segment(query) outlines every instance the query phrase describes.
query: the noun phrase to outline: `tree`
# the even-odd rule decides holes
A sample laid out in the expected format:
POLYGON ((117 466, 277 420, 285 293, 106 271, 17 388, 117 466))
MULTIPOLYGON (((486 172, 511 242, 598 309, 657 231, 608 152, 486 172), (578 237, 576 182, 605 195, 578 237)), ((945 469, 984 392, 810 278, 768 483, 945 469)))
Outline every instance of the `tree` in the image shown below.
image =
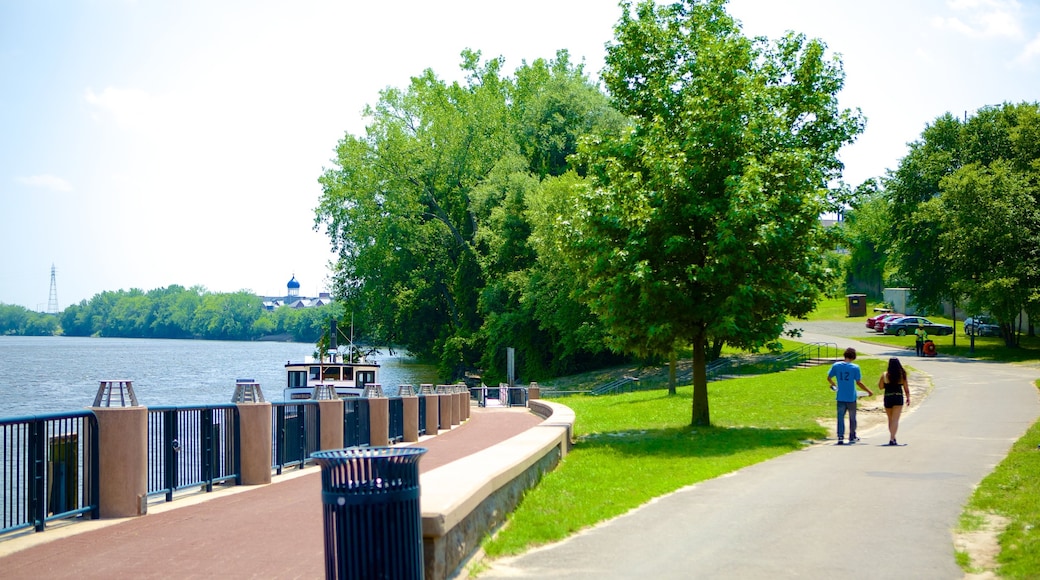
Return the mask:
POLYGON ((847 290, 865 292, 877 296, 881 296, 888 260, 888 249, 890 245, 889 228, 889 202, 880 189, 880 183, 876 180, 868 180, 857 188, 854 204, 846 213, 843 222, 842 243, 849 252, 848 275, 845 285, 847 290))
POLYGON ((444 377, 457 377, 478 364, 503 370, 506 346, 518 347, 521 371, 533 376, 556 367, 557 343, 564 339, 546 318, 538 318, 530 280, 547 276, 528 240, 533 227, 527 210, 530 199, 540 191, 540 180, 571 170, 569 157, 589 128, 620 120, 604 97, 562 50, 553 61, 536 60, 517 69, 515 80, 503 76, 501 58, 482 61, 478 52, 466 50, 462 56, 466 81, 447 84, 429 70, 414 78, 406 90, 387 89, 366 113, 370 121, 364 136, 347 135, 338 143, 336 166, 320 176, 323 192, 316 214, 318 226, 324 223, 337 256, 335 291, 364 333, 380 343, 401 345, 417 357, 437 361, 444 377))
POLYGON ((922 307, 938 309, 943 301, 964 301, 974 312, 989 311, 999 320, 1007 346, 1018 345, 1013 329, 1020 313, 1040 314, 1040 216, 1036 207, 1037 188, 1040 183, 1040 106, 1036 102, 984 107, 962 122, 947 112, 928 125, 895 170, 885 179, 885 193, 891 204, 893 253, 902 276, 915 287, 915 302, 922 307))
POLYGON ((742 347, 759 347, 779 336, 787 318, 810 312, 828 276, 819 261, 826 242, 818 219, 828 208, 827 184, 841 174, 836 152, 863 129, 859 113, 837 108, 836 94, 844 82, 839 59, 824 59, 825 45, 792 33, 774 43, 744 37, 720 0, 689 0, 664 6, 646 0, 634 8, 627 1, 608 50, 603 78, 616 107, 632 119, 631 131, 596 135, 579 150, 590 177, 580 186, 567 244, 573 269, 587 286, 584 298, 610 330, 614 346, 632 353, 666 356, 682 344, 692 345, 694 370, 692 425, 710 425, 706 378, 706 348, 713 339, 742 347))

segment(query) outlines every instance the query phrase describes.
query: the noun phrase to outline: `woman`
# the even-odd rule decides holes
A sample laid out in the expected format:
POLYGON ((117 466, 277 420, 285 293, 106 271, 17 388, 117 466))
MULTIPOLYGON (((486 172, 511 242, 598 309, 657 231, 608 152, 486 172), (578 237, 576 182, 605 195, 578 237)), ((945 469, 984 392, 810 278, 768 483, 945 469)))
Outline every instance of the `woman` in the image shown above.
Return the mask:
POLYGON ((879 379, 878 388, 884 390, 884 406, 887 417, 890 434, 889 446, 897 446, 896 435, 903 405, 910 405, 910 394, 906 372, 897 358, 890 358, 887 371, 883 373, 879 379))

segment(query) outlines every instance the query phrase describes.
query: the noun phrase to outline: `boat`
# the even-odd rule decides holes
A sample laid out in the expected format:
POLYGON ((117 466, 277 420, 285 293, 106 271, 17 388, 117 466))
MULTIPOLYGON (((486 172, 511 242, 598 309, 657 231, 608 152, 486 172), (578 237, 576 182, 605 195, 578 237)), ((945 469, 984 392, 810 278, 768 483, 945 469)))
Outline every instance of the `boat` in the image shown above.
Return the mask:
POLYGON ((318 386, 327 386, 340 397, 357 397, 362 395, 367 385, 378 384, 379 363, 362 359, 356 362, 344 361, 344 355, 336 352, 332 352, 318 360, 308 356, 303 362, 287 362, 285 366, 287 379, 284 395, 284 400, 303 400, 312 399, 318 386))
POLYGON ((325 352, 320 358, 306 357, 303 362, 287 362, 285 366, 287 380, 284 392, 284 400, 306 400, 315 398, 319 387, 326 386, 340 398, 362 396, 367 385, 378 385, 379 362, 368 360, 368 355, 379 352, 371 348, 367 352, 353 344, 353 327, 344 352, 337 347, 337 339, 340 334, 333 319, 328 335, 317 345, 319 353, 325 352))

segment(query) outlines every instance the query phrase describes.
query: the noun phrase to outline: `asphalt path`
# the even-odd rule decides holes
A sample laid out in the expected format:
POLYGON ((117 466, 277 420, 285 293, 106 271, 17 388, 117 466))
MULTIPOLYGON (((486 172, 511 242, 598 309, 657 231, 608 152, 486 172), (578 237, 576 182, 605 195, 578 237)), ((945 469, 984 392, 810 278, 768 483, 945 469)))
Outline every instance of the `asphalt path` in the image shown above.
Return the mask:
MULTIPOLYGON (((862 443, 837 447, 830 441, 679 490, 563 541, 513 558, 495 560, 480 578, 826 578, 963 578, 964 574, 955 562, 952 531, 973 488, 1004 458, 1012 444, 1040 417, 1040 397, 1032 383, 1040 376, 1040 368, 972 361, 950 357, 915 358, 912 350, 873 345, 834 335, 838 327, 803 324, 805 341, 835 342, 842 350, 853 345, 862 356, 895 357, 932 377, 934 390, 922 404, 900 422, 899 440, 907 446, 887 447, 887 429, 883 424, 860 433, 862 443)), ((872 389, 878 378, 865 377, 872 389)), ((821 384, 821 396, 832 396, 821 384)))

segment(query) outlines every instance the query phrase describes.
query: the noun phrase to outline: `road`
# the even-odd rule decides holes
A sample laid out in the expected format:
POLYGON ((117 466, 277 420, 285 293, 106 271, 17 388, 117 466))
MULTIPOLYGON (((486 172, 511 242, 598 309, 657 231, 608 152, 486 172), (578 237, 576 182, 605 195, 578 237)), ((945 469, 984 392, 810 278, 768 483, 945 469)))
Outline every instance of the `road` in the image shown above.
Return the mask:
MULTIPOLYGON (((838 447, 831 441, 677 491, 559 543, 493 563, 479 578, 663 579, 680 578, 963 578, 963 573, 955 562, 951 531, 974 487, 1004 458, 1012 443, 1040 416, 1040 397, 1033 383, 1040 375, 1036 368, 942 357, 917 359, 911 351, 857 342, 851 339, 824 335, 806 323, 803 340, 835 342, 842 349, 853 345, 863 356, 898 357, 906 363, 932 376, 934 390, 925 402, 902 420, 898 439, 907 446, 887 448, 887 429, 882 425, 860 433, 861 444, 838 447)), ((821 326, 817 329, 832 332, 833 326, 821 326)))

